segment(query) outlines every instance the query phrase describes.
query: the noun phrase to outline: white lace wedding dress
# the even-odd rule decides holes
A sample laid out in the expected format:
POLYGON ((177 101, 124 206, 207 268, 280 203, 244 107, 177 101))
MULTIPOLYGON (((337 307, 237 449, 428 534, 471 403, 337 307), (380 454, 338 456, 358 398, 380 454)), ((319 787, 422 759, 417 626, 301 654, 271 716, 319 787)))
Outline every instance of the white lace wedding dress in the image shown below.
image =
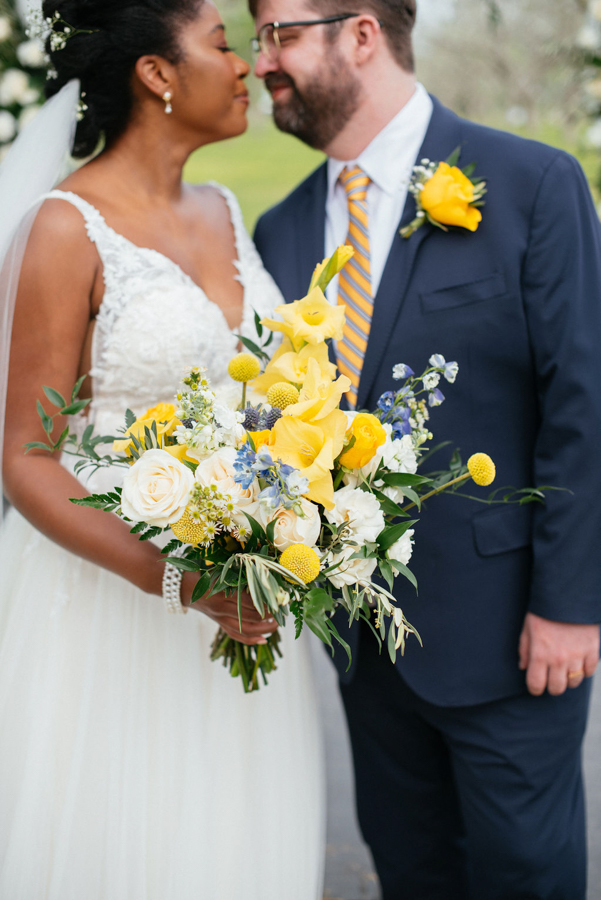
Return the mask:
MULTIPOLYGON (((143 594, 130 583, 63 550, 10 509, 0 538, 0 900, 315 900, 321 896, 324 839, 322 761, 308 644, 288 627, 283 632, 284 655, 266 688, 245 696, 240 682, 208 657, 217 625, 202 614, 168 615, 160 598, 143 594)), ((128 407, 139 413, 159 401, 171 401, 182 370, 192 365, 207 365, 216 390, 228 385, 227 364, 238 344, 219 309, 175 263, 154 250, 139 248, 107 226, 99 212, 75 195, 54 191, 49 196, 73 203, 83 214, 87 230, 103 262, 106 289, 94 336, 92 418, 99 433, 113 434, 128 407)), ((236 236, 239 278, 244 288, 243 333, 253 336, 253 310, 267 315, 282 300, 245 230, 237 202, 228 190, 217 186, 229 206, 236 236)), ((86 483, 90 490, 100 490, 116 477, 105 469, 86 483)))

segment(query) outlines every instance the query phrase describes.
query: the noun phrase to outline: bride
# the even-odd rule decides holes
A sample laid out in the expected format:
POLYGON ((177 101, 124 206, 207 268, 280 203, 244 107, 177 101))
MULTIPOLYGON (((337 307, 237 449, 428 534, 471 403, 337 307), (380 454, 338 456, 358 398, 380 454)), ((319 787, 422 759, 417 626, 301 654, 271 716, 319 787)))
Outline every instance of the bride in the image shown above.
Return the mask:
MULTIPOLYGON (((14 313, 4 447, 4 491, 12 506, 3 524, 0 547, 0 897, 12 900, 315 900, 320 894, 323 858, 321 754, 307 646, 284 629, 284 656, 268 687, 249 697, 223 667, 209 661, 210 646, 218 625, 239 638, 235 605, 221 596, 201 600, 185 615, 168 615, 161 598, 164 563, 156 546, 138 540, 117 517, 69 504, 69 498, 107 488, 107 470, 77 481, 68 462, 39 451, 24 456, 24 443, 44 439, 35 406, 45 384, 68 395, 79 376, 89 372, 90 418, 98 434, 114 434, 128 406, 138 415, 159 401, 170 402, 185 367, 207 365, 217 391, 227 385, 227 362, 236 351, 238 331, 251 337, 254 310, 265 316, 282 300, 244 228, 238 204, 228 189, 212 184, 196 188, 182 183, 182 166, 195 148, 243 133, 246 123, 248 66, 226 44, 223 24, 211 0, 45 0, 44 15, 53 21, 48 46, 57 77, 49 81, 48 95, 68 96, 80 80, 82 95, 72 155, 86 159, 104 139, 103 151, 43 198, 24 255, 14 313)), ((246 597, 242 640, 262 643, 276 624, 260 619, 246 597)), ((184 575, 181 602, 189 607, 194 578, 184 575)))

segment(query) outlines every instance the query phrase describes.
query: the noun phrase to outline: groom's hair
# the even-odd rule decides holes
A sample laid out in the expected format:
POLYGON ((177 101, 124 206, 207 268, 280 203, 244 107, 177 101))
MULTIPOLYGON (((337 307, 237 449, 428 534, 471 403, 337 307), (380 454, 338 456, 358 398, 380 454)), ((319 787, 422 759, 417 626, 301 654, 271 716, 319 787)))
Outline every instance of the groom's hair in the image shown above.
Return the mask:
MULTIPOLYGON (((417 11, 416 6, 417 0, 310 0, 309 5, 323 18, 348 12, 367 13, 373 14, 380 22, 388 47, 399 66, 407 72, 413 72, 415 67, 412 40, 412 32, 415 24, 417 11)), ((327 27, 326 36, 332 41, 337 37, 342 27, 342 23, 333 23, 327 27)), ((251 14, 255 19, 260 0, 249 0, 249 7, 251 14)))

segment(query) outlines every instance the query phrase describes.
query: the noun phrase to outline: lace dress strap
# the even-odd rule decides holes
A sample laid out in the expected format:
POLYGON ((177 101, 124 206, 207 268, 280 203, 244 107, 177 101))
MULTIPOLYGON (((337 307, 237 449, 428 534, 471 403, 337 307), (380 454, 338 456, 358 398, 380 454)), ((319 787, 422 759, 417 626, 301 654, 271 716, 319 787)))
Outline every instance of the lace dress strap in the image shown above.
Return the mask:
POLYGON ((51 199, 60 199, 70 203, 79 210, 83 217, 88 235, 91 241, 97 245, 100 256, 103 258, 103 250, 107 247, 111 232, 100 212, 91 204, 78 195, 72 192, 57 190, 53 190, 41 198, 42 200, 51 199))

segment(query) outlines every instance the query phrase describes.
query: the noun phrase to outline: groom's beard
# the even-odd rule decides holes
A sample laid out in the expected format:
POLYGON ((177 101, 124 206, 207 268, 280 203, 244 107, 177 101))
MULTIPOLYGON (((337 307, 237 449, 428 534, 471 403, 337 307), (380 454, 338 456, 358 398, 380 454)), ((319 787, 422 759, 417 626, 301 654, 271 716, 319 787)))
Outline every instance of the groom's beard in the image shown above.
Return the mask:
POLYGON ((345 126, 359 106, 360 82, 353 75, 341 59, 331 59, 326 67, 300 90, 290 76, 284 73, 270 73, 265 78, 266 88, 271 91, 278 87, 290 87, 291 93, 285 101, 274 102, 273 115, 276 126, 282 131, 292 134, 308 145, 316 149, 325 150, 345 126))

